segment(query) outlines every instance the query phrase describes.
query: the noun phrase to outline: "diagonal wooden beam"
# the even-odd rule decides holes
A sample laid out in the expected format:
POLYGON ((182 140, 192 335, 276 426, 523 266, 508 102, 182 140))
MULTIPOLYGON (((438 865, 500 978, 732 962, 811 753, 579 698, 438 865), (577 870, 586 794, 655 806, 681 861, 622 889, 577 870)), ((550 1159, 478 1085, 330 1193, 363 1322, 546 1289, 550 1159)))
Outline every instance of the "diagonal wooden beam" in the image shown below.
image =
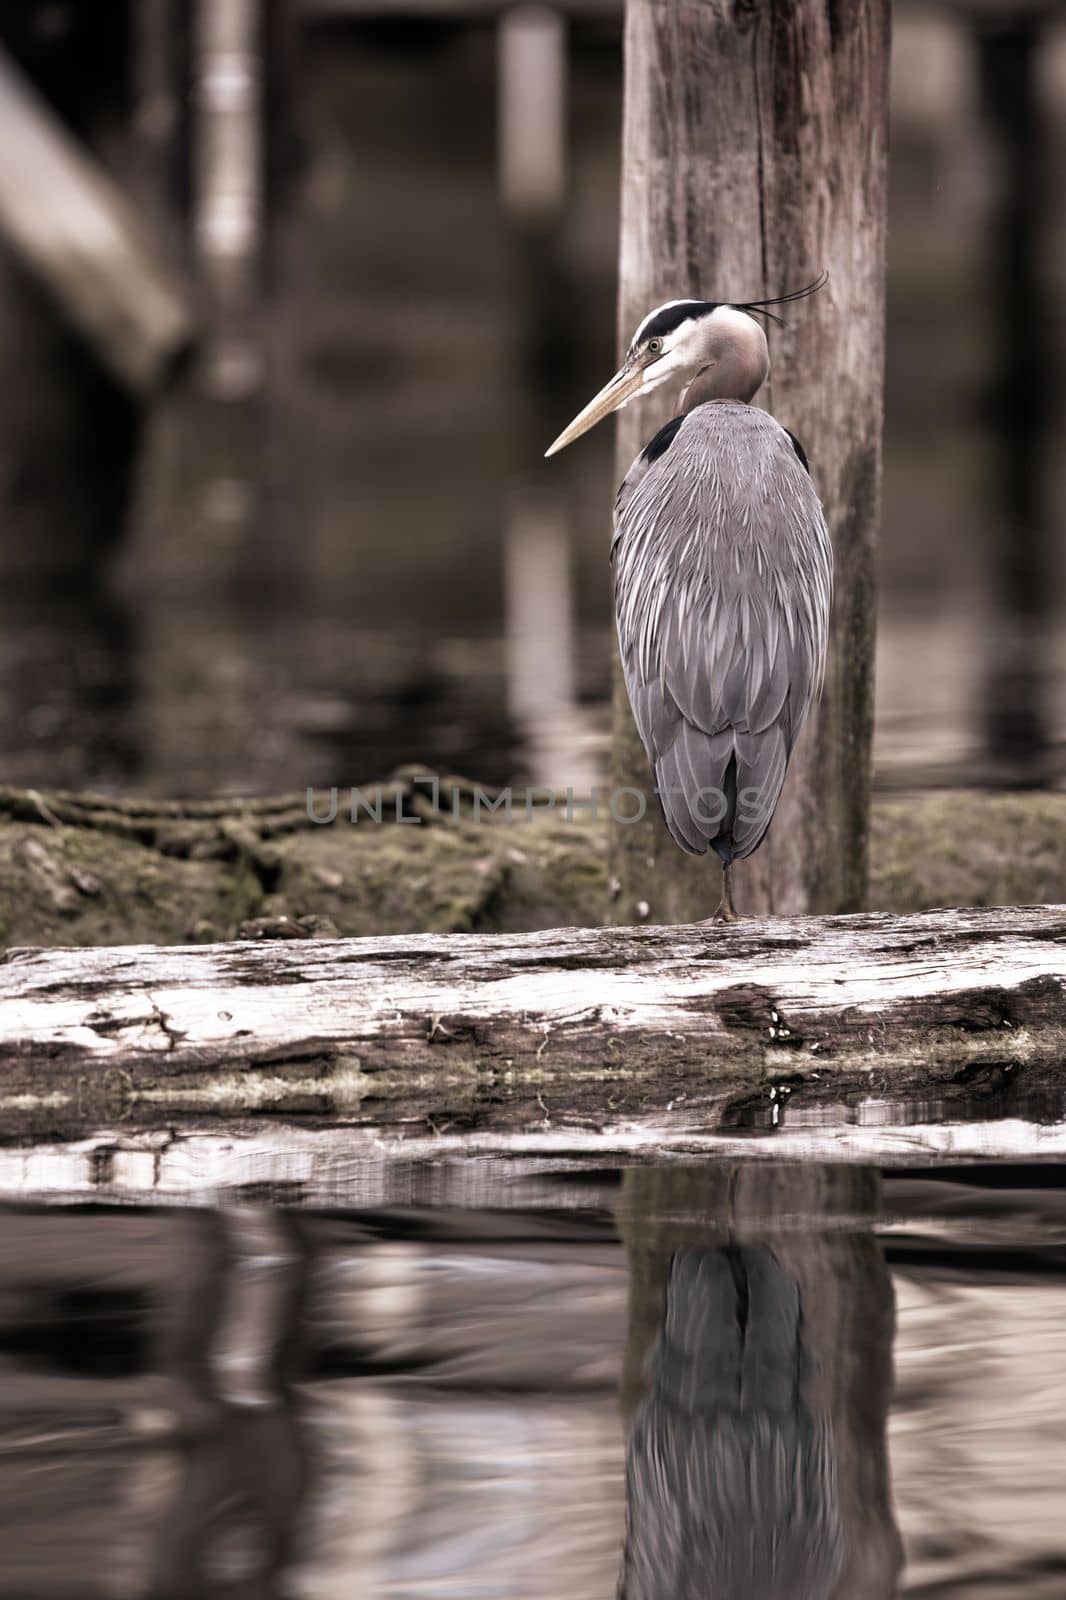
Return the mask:
POLYGON ((156 388, 192 335, 192 316, 187 288, 160 258, 146 228, 113 180, 81 149, 7 55, 0 50, 0 237, 35 278, 42 282, 66 318, 91 345, 106 368, 135 394, 156 388))

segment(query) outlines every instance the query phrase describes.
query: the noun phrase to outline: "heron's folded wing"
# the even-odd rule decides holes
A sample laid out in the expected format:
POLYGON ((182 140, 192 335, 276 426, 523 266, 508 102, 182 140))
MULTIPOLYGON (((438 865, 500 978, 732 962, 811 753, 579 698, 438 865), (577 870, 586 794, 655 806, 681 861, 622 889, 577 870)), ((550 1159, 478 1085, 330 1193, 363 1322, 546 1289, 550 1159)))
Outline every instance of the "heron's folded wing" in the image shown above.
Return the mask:
POLYGON ((735 758, 734 793, 758 789, 765 818, 749 817, 734 835, 737 854, 749 854, 762 837, 780 792, 789 756, 818 688, 825 654, 831 580, 828 536, 817 496, 783 429, 754 408, 715 403, 693 411, 660 455, 639 457, 618 495, 613 545, 616 611, 623 670, 637 727, 661 785, 679 789, 676 805, 663 804, 674 836, 684 848, 702 852, 715 834, 711 807, 682 803, 702 789, 725 791, 731 758, 735 758))

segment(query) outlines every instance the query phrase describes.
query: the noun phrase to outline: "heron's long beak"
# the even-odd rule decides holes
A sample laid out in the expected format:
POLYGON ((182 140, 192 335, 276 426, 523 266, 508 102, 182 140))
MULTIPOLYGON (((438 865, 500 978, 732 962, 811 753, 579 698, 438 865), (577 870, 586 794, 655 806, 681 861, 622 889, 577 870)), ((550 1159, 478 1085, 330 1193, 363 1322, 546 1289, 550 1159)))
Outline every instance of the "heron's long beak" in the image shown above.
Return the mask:
POLYGON ((623 405, 639 391, 644 381, 644 367, 627 363, 619 371, 562 432, 545 453, 547 458, 560 451, 590 429, 603 418, 623 405))

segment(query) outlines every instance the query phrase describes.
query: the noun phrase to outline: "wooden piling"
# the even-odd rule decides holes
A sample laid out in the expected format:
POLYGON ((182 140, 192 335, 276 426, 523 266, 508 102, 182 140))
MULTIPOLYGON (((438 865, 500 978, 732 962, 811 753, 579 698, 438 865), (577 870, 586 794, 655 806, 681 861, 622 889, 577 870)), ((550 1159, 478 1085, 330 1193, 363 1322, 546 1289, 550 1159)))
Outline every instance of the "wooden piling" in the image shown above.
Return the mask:
MULTIPOLYGON (((627 8, 619 315, 619 342, 624 349, 641 316, 657 303, 689 294, 716 300, 763 298, 798 287, 828 268, 829 288, 789 313, 785 328, 770 330, 773 377, 759 399, 805 443, 834 538, 836 585, 829 664, 821 707, 801 739, 771 833, 756 857, 738 871, 738 904, 744 912, 848 911, 862 907, 866 886, 874 634, 874 556, 880 492, 889 0, 798 0, 786 7, 769 0, 708 0, 698 7, 669 0, 631 0, 627 8)), ((612 841, 613 919, 675 922, 710 915, 720 893, 717 864, 690 859, 676 848, 656 814, 641 824, 615 827, 612 841)), ((612 787, 647 788, 649 768, 616 670, 612 787)), ((676 394, 663 390, 654 400, 621 413, 618 438, 619 480, 644 442, 676 408, 676 394)))

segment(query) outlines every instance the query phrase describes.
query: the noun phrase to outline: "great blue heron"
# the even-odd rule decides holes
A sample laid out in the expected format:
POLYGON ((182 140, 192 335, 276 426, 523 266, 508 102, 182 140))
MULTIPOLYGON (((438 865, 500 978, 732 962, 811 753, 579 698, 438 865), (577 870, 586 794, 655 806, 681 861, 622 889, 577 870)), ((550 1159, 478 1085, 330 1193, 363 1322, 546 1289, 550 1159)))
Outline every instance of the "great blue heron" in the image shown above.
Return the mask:
POLYGON ((666 824, 678 846, 695 855, 713 847, 723 866, 723 892, 716 920, 735 921, 731 864, 759 847, 776 808, 793 748, 821 684, 826 658, 832 572, 830 537, 802 447, 794 436, 751 402, 770 373, 766 335, 753 313, 774 316, 770 307, 806 296, 825 284, 826 277, 777 299, 727 304, 688 299, 667 302, 643 318, 619 371, 550 446, 549 456, 568 445, 605 416, 667 381, 685 382, 680 414, 658 431, 635 460, 617 495, 612 546, 616 618, 624 676, 636 723, 653 769, 666 824))

